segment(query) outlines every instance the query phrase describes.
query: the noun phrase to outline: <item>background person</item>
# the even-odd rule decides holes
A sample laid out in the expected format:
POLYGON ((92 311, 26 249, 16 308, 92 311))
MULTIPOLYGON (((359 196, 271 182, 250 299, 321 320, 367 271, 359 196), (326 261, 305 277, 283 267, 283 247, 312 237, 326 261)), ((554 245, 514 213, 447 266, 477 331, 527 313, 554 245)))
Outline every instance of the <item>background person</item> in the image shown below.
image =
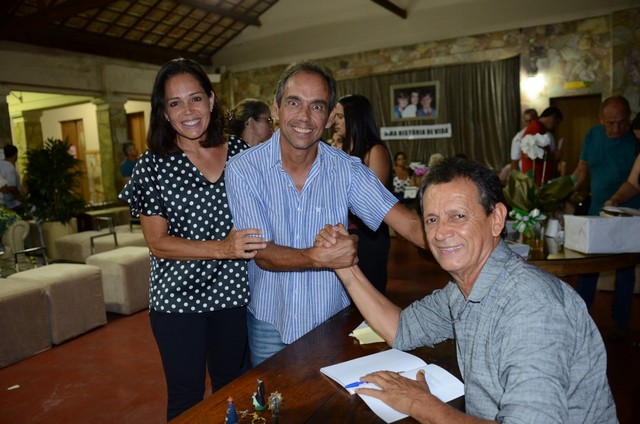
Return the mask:
POLYGON ((393 181, 392 180, 394 194, 399 199, 401 203, 411 203, 416 199, 405 199, 404 194, 406 188, 414 185, 413 171, 409 167, 407 163, 407 158, 405 152, 399 151, 394 156, 393 181))
MULTIPOLYGON (((344 140, 342 146, 343 150, 350 155, 357 157, 374 172, 382 184, 389 189, 391 185, 391 162, 389 153, 379 136, 374 113, 370 103, 366 97, 357 94, 345 96, 339 99, 336 105, 334 126, 336 133, 341 135, 344 140)), ((387 281, 387 264, 390 245, 389 229, 387 225, 383 223, 374 231, 370 229, 357 217, 350 215, 349 222, 349 232, 358 235, 358 254, 360 267, 369 280, 380 292, 385 293, 387 281)))
POLYGON ((269 108, 267 104, 257 99, 242 99, 229 113, 229 131, 232 137, 237 137, 244 141, 250 148, 269 139, 273 132, 273 119, 269 108))
POLYGON ((205 377, 208 370, 214 392, 243 372, 247 356, 246 308, 249 298, 245 259, 251 258, 265 245, 258 229, 235 231, 225 194, 225 165, 228 159, 247 146, 239 141, 226 142, 223 133, 222 112, 207 74, 197 63, 186 59, 176 59, 167 63, 159 70, 154 83, 151 100, 152 108, 147 151, 141 156, 131 178, 119 196, 130 204, 132 216, 140 218, 144 236, 150 251, 151 263, 150 292, 150 318, 152 330, 160 352, 168 388, 168 404, 167 419, 170 420, 202 400, 205 392, 205 377))
MULTIPOLYGON (((522 260, 502 239, 507 211, 499 179, 492 170, 478 163, 463 159, 449 158, 437 164, 425 178, 421 190, 421 203, 429 248, 440 266, 452 275, 453 280, 445 286, 402 310, 372 287, 357 266, 335 270, 354 302, 369 324, 394 348, 408 350, 455 338, 458 364, 464 381, 466 414, 451 407, 431 394, 423 372, 418 373, 415 381, 387 371, 364 375, 361 380, 376 384, 380 389, 357 388, 357 393, 379 398, 393 408, 425 423, 502 422, 577 424, 617 423, 616 410, 606 375, 607 361, 604 343, 582 300, 569 285, 522 260)), ((327 228, 317 240, 316 245, 330 246, 332 240, 347 237, 343 227, 327 228)))
POLYGON ((3 194, 2 201, 4 206, 20 215, 24 215, 24 206, 22 202, 22 188, 19 174, 15 165, 18 158, 18 148, 12 144, 6 144, 3 149, 5 158, 4 160, 0 160, 0 173, 6 184, 0 189, 3 194))
MULTIPOLYGON (((613 96, 604 100, 600 108, 600 124, 589 129, 584 140, 578 165, 575 172, 577 176, 576 191, 588 191, 590 181, 591 202, 588 215, 598 215, 607 200, 611 198, 628 179, 640 150, 638 143, 630 127, 630 107, 628 102, 623 96, 613 96)), ((613 323, 608 336, 614 340, 626 337, 630 318, 635 278, 635 267, 617 270, 612 308, 613 323)), ((578 275, 576 289, 589 307, 593 304, 598 278, 598 273, 578 275)), ((619 206, 636 208, 640 207, 640 196, 635 196, 624 202, 619 202, 619 206)))
POLYGON ((122 178, 123 184, 126 184, 130 178, 133 172, 133 170, 138 159, 139 153, 134 143, 129 141, 123 144, 122 148, 123 154, 126 156, 120 166, 120 171, 122 178))
POLYGON ((532 108, 528 108, 523 112, 522 116, 524 127, 514 136, 512 140, 510 152, 511 164, 511 170, 520 170, 522 166, 520 166, 522 155, 521 144, 521 140, 527 127, 530 125, 533 120, 537 120, 539 118, 536 110, 532 108))

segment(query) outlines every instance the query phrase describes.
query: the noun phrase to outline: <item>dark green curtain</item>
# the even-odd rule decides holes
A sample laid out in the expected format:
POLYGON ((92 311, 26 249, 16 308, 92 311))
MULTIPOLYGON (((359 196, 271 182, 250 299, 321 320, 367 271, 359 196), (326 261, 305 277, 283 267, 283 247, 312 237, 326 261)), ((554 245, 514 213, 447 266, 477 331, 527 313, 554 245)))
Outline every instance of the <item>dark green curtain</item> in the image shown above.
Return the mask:
POLYGON ((442 124, 450 123, 452 127, 452 138, 417 140, 396 140, 386 141, 392 155, 399 151, 404 151, 410 161, 420 161, 427 163, 430 155, 437 152, 449 157, 462 152, 471 159, 479 161, 497 170, 509 162, 509 152, 511 141, 520 126, 520 106, 519 85, 520 65, 519 56, 506 60, 432 68, 339 81, 337 87, 339 96, 347 94, 360 94, 368 97, 373 105, 379 127, 406 125, 442 124), (415 84, 429 81, 439 81, 438 117, 435 121, 391 121, 390 85, 415 84))

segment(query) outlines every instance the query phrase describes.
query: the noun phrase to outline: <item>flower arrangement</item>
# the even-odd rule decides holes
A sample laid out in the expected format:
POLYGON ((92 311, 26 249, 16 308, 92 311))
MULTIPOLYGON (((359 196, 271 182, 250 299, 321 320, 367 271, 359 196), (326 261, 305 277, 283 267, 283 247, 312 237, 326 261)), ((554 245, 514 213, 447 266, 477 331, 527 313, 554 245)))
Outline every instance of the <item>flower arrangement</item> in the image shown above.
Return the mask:
POLYGON ((411 162, 409 166, 409 168, 413 170, 414 174, 418 177, 424 176, 426 174, 427 166, 424 164, 420 162, 411 162))
POLYGON ((541 184, 546 181, 545 177, 547 172, 547 152, 546 148, 551 144, 551 139, 549 134, 542 134, 539 133, 535 134, 529 134, 524 136, 521 140, 521 151, 532 161, 533 165, 528 172, 533 180, 541 184), (541 160, 543 160, 540 175, 535 175, 536 169, 536 160, 541 160))
POLYGON ((513 227, 515 230, 522 234, 526 234, 529 233, 530 229, 539 229, 542 223, 547 217, 540 210, 536 208, 528 212, 517 208, 513 208, 509 213, 509 216, 515 220, 513 227))
POLYGON ((544 148, 550 144, 550 138, 548 134, 540 134, 530 135, 530 134, 523 137, 521 141, 521 148, 522 152, 526 154, 529 158, 533 160, 538 159, 543 159, 545 155, 545 151, 544 148))
POLYGON ((503 191, 506 201, 512 208, 527 212, 531 212, 536 208, 542 213, 548 215, 552 214, 561 209, 564 203, 573 192, 575 187, 575 176, 563 176, 551 180, 539 187, 534 182, 530 175, 514 170, 511 174, 503 191))

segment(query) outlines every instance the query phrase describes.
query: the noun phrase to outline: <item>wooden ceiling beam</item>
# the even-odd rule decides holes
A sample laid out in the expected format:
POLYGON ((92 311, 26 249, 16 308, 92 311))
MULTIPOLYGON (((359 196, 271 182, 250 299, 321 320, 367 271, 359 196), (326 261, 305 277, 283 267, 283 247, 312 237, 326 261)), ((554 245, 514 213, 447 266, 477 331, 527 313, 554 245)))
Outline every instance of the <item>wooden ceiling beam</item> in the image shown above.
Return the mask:
POLYGON ((398 6, 391 1, 389 0, 372 0, 373 2, 387 10, 402 18, 403 19, 407 19, 407 11, 404 9, 398 6))
POLYGON ((116 0, 69 0, 64 2, 51 6, 45 8, 38 12, 22 17, 8 17, 0 28, 0 39, 5 39, 10 36, 14 36, 23 33, 38 31, 47 24, 63 19, 68 18, 79 13, 96 8, 103 7, 114 2, 116 0))
POLYGON ((240 21, 249 25, 260 27, 261 23, 257 18, 244 15, 236 13, 232 11, 214 6, 208 3, 203 2, 198 0, 173 0, 178 3, 186 5, 195 8, 207 11, 207 12, 214 13, 240 21))
POLYGON ((174 58, 181 57, 192 59, 205 66, 212 65, 210 57, 159 47, 153 45, 132 43, 112 38, 66 28, 54 25, 48 25, 39 33, 30 33, 17 35, 7 38, 12 41, 70 51, 104 56, 161 65, 174 58))

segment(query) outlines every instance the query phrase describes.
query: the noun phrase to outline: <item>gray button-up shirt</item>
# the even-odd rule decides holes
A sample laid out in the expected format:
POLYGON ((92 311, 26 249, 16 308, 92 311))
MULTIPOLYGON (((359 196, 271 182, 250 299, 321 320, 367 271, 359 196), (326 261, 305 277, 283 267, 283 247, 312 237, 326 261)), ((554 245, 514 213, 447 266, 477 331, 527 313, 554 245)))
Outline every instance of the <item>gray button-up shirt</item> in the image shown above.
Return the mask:
POLYGON ((446 339, 455 338, 457 343, 457 359, 465 384, 465 401, 467 412, 474 416, 506 423, 617 423, 616 411, 606 374, 606 353, 600 333, 588 313, 584 302, 569 285, 540 269, 528 264, 501 242, 489 258, 466 300, 454 282, 409 306, 402 312, 398 333, 392 347, 407 350, 420 346, 430 346, 446 339))

